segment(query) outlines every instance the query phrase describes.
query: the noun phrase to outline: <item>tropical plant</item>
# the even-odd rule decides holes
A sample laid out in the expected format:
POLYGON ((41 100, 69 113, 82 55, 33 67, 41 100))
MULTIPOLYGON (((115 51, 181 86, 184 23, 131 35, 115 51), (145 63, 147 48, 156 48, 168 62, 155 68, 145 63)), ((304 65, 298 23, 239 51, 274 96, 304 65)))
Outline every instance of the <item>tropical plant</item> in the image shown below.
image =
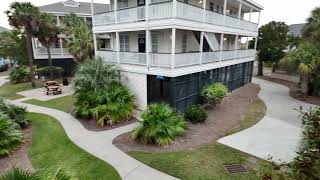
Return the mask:
POLYGON ((49 69, 50 79, 53 80, 54 76, 53 68, 52 63, 51 53, 50 49, 53 43, 57 41, 58 40, 58 36, 60 32, 60 28, 56 26, 56 24, 54 21, 52 16, 46 13, 40 13, 39 18, 39 30, 35 33, 35 37, 37 37, 39 42, 47 49, 48 59, 49 65, 49 69))
POLYGON ((73 13, 73 12, 63 17, 62 22, 62 23, 64 27, 64 33, 67 35, 71 35, 74 27, 78 27, 82 25, 84 23, 85 23, 83 19, 83 18, 78 17, 75 13, 73 13))
POLYGON ((257 46, 258 54, 258 71, 257 75, 259 76, 263 76, 263 62, 271 61, 275 65, 273 66, 273 70, 274 72, 276 66, 280 59, 284 57, 285 53, 284 49, 287 49, 288 45, 288 35, 289 29, 287 25, 283 22, 277 22, 273 21, 269 23, 260 27, 259 30, 259 37, 257 46))
POLYGON ((194 123, 203 122, 207 119, 208 115, 207 113, 201 105, 192 105, 190 106, 186 109, 186 110, 184 114, 185 119, 194 123))
POLYGON ((305 39, 313 43, 320 44, 320 7, 316 7, 311 13, 311 15, 307 20, 307 22, 302 31, 302 34, 305 39))
POLYGON ((12 121, 8 116, 1 112, 0 113, 0 156, 7 156, 21 144, 23 140, 23 135, 21 130, 20 129, 19 125, 12 121))
POLYGON ((7 17, 8 15, 9 24, 24 34, 25 34, 26 38, 26 42, 29 66, 30 70, 30 78, 32 85, 32 87, 36 87, 35 80, 35 72, 33 64, 33 53, 31 41, 32 41, 32 36, 33 36, 35 32, 39 30, 38 22, 37 20, 39 16, 40 12, 39 9, 28 2, 13 2, 10 6, 8 11, 6 11, 7 17))
POLYGON ((169 105, 165 104, 151 104, 146 108, 148 109, 141 114, 141 120, 139 120, 140 124, 132 133, 132 138, 144 144, 156 144, 162 146, 167 145, 173 142, 176 137, 184 133, 186 127, 186 123, 183 118, 183 116, 174 111, 169 105))
POLYGON ((0 33, 0 56, 4 57, 8 57, 10 59, 14 59, 18 65, 27 65, 27 58, 28 60, 26 45, 26 37, 20 30, 14 29, 13 30, 5 32, 0 33))
POLYGON ((109 89, 103 89, 95 91, 91 91, 81 92, 76 93, 74 97, 75 107, 75 114, 79 117, 87 119, 93 118, 100 126, 105 126, 106 124, 111 125, 121 121, 129 119, 132 115, 134 107, 134 96, 130 94, 129 90, 119 82, 114 82, 110 84, 109 89))
POLYGON ((120 79, 119 73, 115 66, 110 64, 105 63, 102 59, 103 58, 96 58, 95 60, 89 61, 86 62, 80 66, 79 67, 75 74, 74 82, 74 86, 76 91, 95 91, 101 89, 107 89, 112 82, 117 81, 120 79))
POLYGON ((202 97, 204 97, 208 104, 213 105, 219 104, 222 100, 227 94, 228 93, 228 89, 224 84, 220 83, 213 83, 215 84, 208 85, 203 88, 201 93, 202 97))
POLYGON ((33 171, 22 170, 22 169, 17 168, 13 168, 8 171, 7 171, 0 175, 0 180, 46 180, 76 180, 77 178, 71 175, 65 171, 60 168, 56 169, 41 169, 33 171))
POLYGON ((84 60, 92 59, 94 55, 94 51, 93 34, 91 30, 86 23, 82 23, 81 25, 77 27, 73 27, 71 31, 71 39, 68 43, 68 49, 69 51, 73 56, 76 63, 82 63, 86 61, 84 60))
POLYGON ((27 114, 26 108, 17 106, 15 105, 9 104, 4 101, 4 99, 0 98, 0 112, 4 113, 6 115, 12 120, 16 123, 22 128, 23 128, 27 127, 30 123, 26 116, 27 114))
MULTIPOLYGON (((50 67, 48 66, 40 68, 37 69, 37 73, 41 76, 50 76, 50 67)), ((60 67, 54 66, 51 67, 51 68, 53 72, 53 77, 61 77, 61 76, 64 71, 64 69, 60 67)))
POLYGON ((20 66, 13 68, 10 72, 9 76, 10 80, 11 83, 15 84, 20 83, 24 83, 30 81, 30 75, 29 77, 30 71, 31 70, 27 67, 23 66, 20 66))

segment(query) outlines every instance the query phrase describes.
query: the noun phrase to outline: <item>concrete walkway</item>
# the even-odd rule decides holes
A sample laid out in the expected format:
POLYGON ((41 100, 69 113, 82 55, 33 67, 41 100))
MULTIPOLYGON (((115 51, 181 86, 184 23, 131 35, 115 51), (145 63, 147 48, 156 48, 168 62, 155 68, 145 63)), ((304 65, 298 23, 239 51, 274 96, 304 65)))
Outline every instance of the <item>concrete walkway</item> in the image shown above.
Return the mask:
POLYGON ((10 80, 8 78, 10 77, 8 76, 0 76, 0 86, 1 86, 10 80))
POLYGON ((268 156, 272 156, 274 161, 278 163, 287 162, 291 162, 296 155, 296 152, 302 137, 301 121, 298 117, 300 113, 295 110, 301 106, 306 109, 313 105, 299 101, 290 97, 288 88, 282 85, 259 79, 253 77, 253 83, 260 84, 261 90, 258 96, 264 101, 267 107, 266 116, 258 123, 254 126, 250 128, 235 134, 219 139, 218 142, 250 154, 264 159, 268 159, 268 156))
POLYGON ((99 132, 95 132, 85 129, 79 121, 69 114, 61 111, 44 107, 23 103, 22 104, 23 99, 19 99, 17 100, 9 101, 10 103, 21 106, 26 107, 29 112, 41 113, 49 115, 55 118, 60 122, 69 138, 71 140, 77 145, 89 153, 107 162, 113 166, 118 172, 123 180, 152 180, 176 180, 177 178, 170 176, 152 168, 136 160, 120 150, 113 145, 112 142, 114 138, 124 133, 132 131, 133 128, 136 127, 137 123, 135 123, 125 126, 111 130, 99 132))

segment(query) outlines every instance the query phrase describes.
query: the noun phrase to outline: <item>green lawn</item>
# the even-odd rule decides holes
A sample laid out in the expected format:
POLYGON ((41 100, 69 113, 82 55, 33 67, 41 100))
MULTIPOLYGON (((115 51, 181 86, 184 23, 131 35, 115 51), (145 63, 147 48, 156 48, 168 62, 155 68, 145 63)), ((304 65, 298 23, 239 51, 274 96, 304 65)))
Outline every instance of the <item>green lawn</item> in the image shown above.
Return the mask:
POLYGON ((266 112, 266 106, 262 100, 258 98, 246 107, 246 112, 245 110, 244 118, 241 122, 239 127, 232 130, 227 133, 228 135, 236 133, 253 126, 254 125, 260 121, 264 116, 266 112))
MULTIPOLYGON (((15 94, 19 92, 33 89, 30 82, 26 83, 14 84, 10 84, 12 83, 8 82, 6 83, 0 87, 0 97, 1 97, 12 100, 17 99, 23 98, 23 96, 17 94, 15 94)), ((37 88, 42 87, 42 82, 40 81, 36 81, 37 87, 37 88)))
MULTIPOLYGON (((261 160, 257 158, 242 152, 223 145, 218 143, 213 143, 197 149, 166 153, 155 153, 133 152, 129 152, 129 155, 150 166, 161 171, 184 180, 224 179, 233 180, 253 180, 258 179, 254 170, 261 160), (237 163, 246 165, 249 169, 249 173, 237 174, 229 174, 225 172, 223 165, 230 164, 239 164, 237 163), (251 162, 253 158, 256 163, 251 162)), ((234 133, 250 127, 257 123, 264 116, 266 109, 264 102, 259 99, 255 99, 251 104, 247 106, 244 118, 239 127, 231 132, 229 133, 234 133)))
POLYGON ((154 168, 171 175, 180 178, 184 180, 207 180, 211 179, 246 180, 254 180, 258 179, 254 170, 250 168, 248 173, 230 174, 226 173, 224 169, 223 165, 227 164, 231 164, 238 163, 247 165, 254 168, 255 164, 251 164, 248 160, 248 157, 255 158, 251 156, 234 149, 230 148, 218 143, 214 143, 195 150, 188 150, 175 152, 165 153, 152 153, 134 152, 130 152, 129 155, 146 164, 154 168))
POLYGON ((81 149, 69 140, 61 125, 53 118, 46 115, 33 113, 29 113, 27 117, 31 120, 32 128, 32 141, 31 145, 28 150, 28 153, 32 163, 35 168, 62 168, 67 170, 74 174, 81 180, 95 179, 104 180, 119 180, 121 179, 116 170, 112 166, 88 153, 81 149))
POLYGON ((46 101, 42 101, 33 99, 25 101, 23 102, 36 105, 46 107, 55 109, 63 111, 69 113, 71 110, 73 106, 73 96, 71 95, 67 96, 66 96, 50 100, 46 101))

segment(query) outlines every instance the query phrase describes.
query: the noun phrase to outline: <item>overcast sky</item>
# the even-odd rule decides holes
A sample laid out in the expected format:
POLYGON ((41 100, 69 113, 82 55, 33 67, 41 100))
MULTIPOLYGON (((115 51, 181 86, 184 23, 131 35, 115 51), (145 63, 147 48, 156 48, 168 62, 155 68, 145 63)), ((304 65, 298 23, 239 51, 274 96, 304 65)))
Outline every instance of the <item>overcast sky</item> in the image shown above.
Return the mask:
MULTIPOLYGON (((283 21, 289 24, 303 23, 309 15, 311 10, 317 6, 320 6, 320 0, 253 0, 263 6, 264 8, 261 15, 261 20, 260 24, 264 24, 270 21, 274 20, 279 21, 283 21)), ((10 27, 7 21, 7 17, 3 12, 8 9, 9 4, 15 0, 0 0, 0 26, 8 28, 10 27)), ((37 6, 57 2, 62 0, 28 0, 37 6)), ((96 0, 102 3, 103 0, 96 0)), ((85 1, 90 2, 90 0, 80 0, 85 1)), ((19 1, 28 1, 26 0, 16 0, 19 1)), ((109 0, 104 0, 106 2, 109 0)))

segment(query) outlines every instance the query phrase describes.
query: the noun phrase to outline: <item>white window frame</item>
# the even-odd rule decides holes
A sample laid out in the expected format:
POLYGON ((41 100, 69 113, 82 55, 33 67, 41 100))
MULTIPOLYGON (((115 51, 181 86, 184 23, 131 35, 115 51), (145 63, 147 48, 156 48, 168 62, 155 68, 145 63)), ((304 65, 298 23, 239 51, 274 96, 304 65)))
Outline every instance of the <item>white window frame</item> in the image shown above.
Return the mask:
POLYGON ((120 51, 123 52, 129 52, 130 50, 130 38, 129 34, 121 34, 119 35, 120 47, 120 51))
POLYGON ((151 35, 151 47, 152 45, 151 49, 153 53, 157 53, 159 52, 160 42, 160 33, 158 32, 152 32, 151 35))
POLYGON ((187 51, 187 44, 188 38, 187 33, 183 33, 185 34, 182 34, 181 43, 181 51, 184 53, 188 52, 187 51))
POLYGON ((130 7, 129 6, 128 0, 118 0, 118 9, 122 9, 130 7))

